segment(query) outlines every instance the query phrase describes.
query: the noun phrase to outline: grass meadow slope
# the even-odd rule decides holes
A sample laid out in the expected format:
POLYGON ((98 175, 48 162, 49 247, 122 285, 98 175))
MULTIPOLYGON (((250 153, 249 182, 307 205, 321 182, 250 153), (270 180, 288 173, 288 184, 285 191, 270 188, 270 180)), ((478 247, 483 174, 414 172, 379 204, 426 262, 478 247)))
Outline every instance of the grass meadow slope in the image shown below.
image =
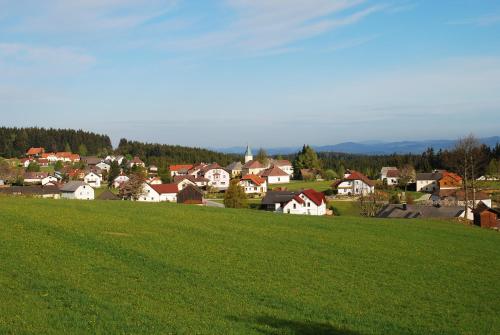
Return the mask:
POLYGON ((389 221, 349 217, 323 218, 288 216, 252 211, 123 202, 79 202, 30 199, 0 198, 0 334, 167 334, 479 334, 499 334, 500 286, 500 233, 441 221, 389 221))

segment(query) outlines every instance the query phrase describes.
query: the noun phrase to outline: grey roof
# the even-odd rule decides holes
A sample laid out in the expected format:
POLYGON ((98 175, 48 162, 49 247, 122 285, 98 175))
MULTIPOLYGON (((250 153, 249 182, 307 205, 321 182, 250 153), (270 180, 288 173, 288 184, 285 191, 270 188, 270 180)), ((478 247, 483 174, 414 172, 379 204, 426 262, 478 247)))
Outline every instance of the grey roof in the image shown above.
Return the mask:
POLYGON ((463 213, 464 209, 463 207, 453 206, 445 206, 439 207, 435 206, 413 205, 407 205, 407 209, 404 211, 403 205, 395 204, 389 204, 384 207, 377 215, 377 217, 382 218, 454 218, 458 217, 463 213))
POLYGON ((102 159, 95 156, 90 156, 88 157, 83 157, 81 160, 89 165, 96 165, 104 161, 102 159))
POLYGON ((266 195, 262 200, 262 204, 265 205, 269 205, 279 203, 284 203, 290 201, 296 194, 296 192, 290 191, 268 191, 266 195))
POLYGON ((431 173, 417 173, 416 176, 416 180, 439 180, 442 178, 442 174, 438 172, 435 172, 431 173))
POLYGON ((44 186, 38 185, 31 186, 15 186, 3 188, 0 188, 0 194, 21 195, 45 195, 60 194, 60 191, 58 187, 53 185, 48 185, 44 186))
POLYGON ((110 191, 108 190, 106 190, 97 197, 97 200, 120 200, 120 198, 116 195, 110 191))
POLYGON ((238 170, 242 170, 243 166, 244 165, 240 162, 234 162, 230 164, 226 167, 226 169, 231 171, 235 170, 240 171, 238 170))
POLYGON ((85 182, 81 181, 71 181, 61 187, 60 190, 62 192, 67 192, 72 193, 76 191, 80 186, 86 186, 90 187, 85 182))

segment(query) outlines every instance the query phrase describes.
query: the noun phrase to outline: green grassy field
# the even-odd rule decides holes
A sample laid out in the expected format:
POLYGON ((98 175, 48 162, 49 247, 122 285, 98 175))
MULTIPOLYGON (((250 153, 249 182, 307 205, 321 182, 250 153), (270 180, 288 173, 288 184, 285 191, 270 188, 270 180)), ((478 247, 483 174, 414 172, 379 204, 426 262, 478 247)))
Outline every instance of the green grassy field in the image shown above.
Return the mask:
POLYGON ((331 183, 332 185, 333 181, 308 181, 294 180, 289 183, 285 184, 270 184, 269 187, 270 189, 282 187, 287 188, 287 189, 292 191, 304 189, 313 189, 317 191, 324 191, 331 188, 331 183))
POLYGON ((352 334, 499 334, 500 288, 498 284, 500 269, 500 233, 448 222, 409 220, 392 221, 351 217, 323 218, 290 216, 254 211, 180 206, 173 204, 145 204, 126 202, 86 202, 55 200, 0 198, 0 334, 352 334))

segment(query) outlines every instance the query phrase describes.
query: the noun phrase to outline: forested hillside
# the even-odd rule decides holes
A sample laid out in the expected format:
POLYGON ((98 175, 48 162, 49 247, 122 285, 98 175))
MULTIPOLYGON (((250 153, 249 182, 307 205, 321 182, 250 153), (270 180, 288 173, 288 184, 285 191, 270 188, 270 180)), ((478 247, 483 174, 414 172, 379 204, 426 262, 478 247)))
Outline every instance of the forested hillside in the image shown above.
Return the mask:
POLYGON ((242 159, 242 155, 232 154, 226 154, 205 149, 190 147, 186 147, 175 145, 144 143, 136 141, 129 141, 125 139, 121 139, 118 147, 116 151, 118 154, 135 156, 139 156, 149 164, 153 164, 161 167, 173 164, 205 162, 207 163, 216 162, 223 166, 225 166, 234 161, 242 159))
POLYGON ((10 158, 15 157, 22 157, 30 147, 42 147, 49 151, 57 152, 58 151, 69 151, 83 155, 94 155, 105 154, 113 150, 109 136, 94 133, 81 130, 44 128, 16 128, 0 127, 0 157, 10 158))

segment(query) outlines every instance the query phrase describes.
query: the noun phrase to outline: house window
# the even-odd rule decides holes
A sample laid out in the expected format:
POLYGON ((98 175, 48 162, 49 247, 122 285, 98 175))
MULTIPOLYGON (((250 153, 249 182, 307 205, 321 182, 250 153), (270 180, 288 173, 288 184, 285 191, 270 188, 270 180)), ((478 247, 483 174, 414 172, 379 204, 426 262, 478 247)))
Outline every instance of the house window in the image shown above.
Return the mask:
POLYGON ((310 202, 307 202, 307 207, 310 207, 311 206, 310 202))
POLYGON ((296 204, 293 204, 293 209, 296 209, 296 204))

